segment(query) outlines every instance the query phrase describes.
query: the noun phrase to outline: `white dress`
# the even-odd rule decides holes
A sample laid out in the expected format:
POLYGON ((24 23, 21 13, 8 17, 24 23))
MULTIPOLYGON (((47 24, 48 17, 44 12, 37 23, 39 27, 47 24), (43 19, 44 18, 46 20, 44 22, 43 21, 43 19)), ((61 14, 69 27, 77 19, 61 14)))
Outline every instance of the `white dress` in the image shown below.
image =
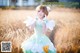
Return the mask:
MULTIPOLYGON (((32 34, 30 38, 24 41, 21 45, 21 47, 24 53, 56 53, 56 50, 53 44, 47 36, 43 33, 42 28, 42 22, 37 18, 34 19, 29 17, 26 21, 23 22, 26 23, 26 26, 32 25, 35 21, 36 23, 34 30, 34 34, 33 35, 32 34)), ((52 20, 48 21, 45 17, 43 20, 43 21, 46 25, 47 29, 53 30, 53 29, 55 26, 55 22, 52 20)))

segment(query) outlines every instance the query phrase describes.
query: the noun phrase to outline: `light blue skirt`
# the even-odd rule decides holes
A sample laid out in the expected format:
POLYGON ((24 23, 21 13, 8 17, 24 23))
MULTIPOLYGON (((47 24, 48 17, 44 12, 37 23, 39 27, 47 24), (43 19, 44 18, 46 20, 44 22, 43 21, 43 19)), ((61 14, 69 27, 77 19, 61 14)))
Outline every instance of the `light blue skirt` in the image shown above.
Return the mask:
POLYGON ((24 53, 56 53, 56 50, 53 44, 50 40, 46 35, 42 34, 36 35, 38 34, 33 34, 30 38, 24 41, 21 45, 21 47, 24 53))

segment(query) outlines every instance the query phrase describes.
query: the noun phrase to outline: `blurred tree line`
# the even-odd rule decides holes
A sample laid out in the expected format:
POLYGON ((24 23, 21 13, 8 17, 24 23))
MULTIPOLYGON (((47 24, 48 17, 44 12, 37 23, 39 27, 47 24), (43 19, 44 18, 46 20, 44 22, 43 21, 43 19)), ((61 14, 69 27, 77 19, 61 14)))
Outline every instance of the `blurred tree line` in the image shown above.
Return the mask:
POLYGON ((64 7, 75 8, 80 8, 80 0, 45 0, 45 2, 53 2, 53 5, 56 1, 56 5, 59 4, 60 5, 64 5, 64 7))
MULTIPOLYGON (((80 0, 34 0, 35 4, 37 3, 38 4, 32 7, 34 7, 38 5, 46 3, 46 4, 49 3, 49 5, 57 6, 58 7, 62 7, 75 8, 80 8, 80 0)), ((11 6, 4 6, 6 7, 2 6, 2 8, 7 8, 16 9, 14 8, 19 7, 15 4, 20 0, 11 0, 10 5, 11 6)), ((22 0, 22 2, 25 1, 27 2, 24 4, 28 4, 26 3, 30 0, 22 0)), ((24 5, 21 6, 23 7, 24 5)), ((28 6, 25 6, 25 8, 26 7, 28 6)), ((1 6, 0 5, 0 7, 1 7, 1 6)))

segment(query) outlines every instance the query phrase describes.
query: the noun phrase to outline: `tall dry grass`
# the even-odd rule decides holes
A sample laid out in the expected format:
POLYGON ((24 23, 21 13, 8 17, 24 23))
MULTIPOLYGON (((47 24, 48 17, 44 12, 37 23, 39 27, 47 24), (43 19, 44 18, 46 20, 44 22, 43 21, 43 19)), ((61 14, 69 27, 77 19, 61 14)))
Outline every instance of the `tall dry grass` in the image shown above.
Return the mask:
MULTIPOLYGON (((48 19, 54 19, 56 23, 56 25, 50 36, 49 36, 51 40, 54 44, 57 50, 57 53, 80 53, 80 10, 73 9, 57 8, 58 9, 53 9, 50 13, 48 17, 50 18, 48 19)), ((33 10, 0 10, 0 42, 5 40, 8 41, 12 41, 12 52, 10 53, 22 53, 22 51, 20 47, 20 44, 25 40, 29 38, 32 33, 30 33, 27 29, 27 28, 23 22, 27 17, 28 16, 32 16, 32 17, 37 13, 33 10)))

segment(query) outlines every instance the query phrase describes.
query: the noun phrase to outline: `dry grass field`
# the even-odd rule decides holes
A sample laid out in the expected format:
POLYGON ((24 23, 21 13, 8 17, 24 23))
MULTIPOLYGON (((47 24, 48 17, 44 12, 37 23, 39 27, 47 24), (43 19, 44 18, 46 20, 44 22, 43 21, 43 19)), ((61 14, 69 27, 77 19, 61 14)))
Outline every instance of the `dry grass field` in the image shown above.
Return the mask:
MULTIPOLYGON (((50 36, 49 34, 49 36, 51 40, 54 44, 57 50, 57 53, 80 53, 80 9, 76 9, 62 8, 56 8, 54 9, 50 12, 50 13, 48 17, 48 19, 54 19, 56 24, 55 28, 54 29, 51 34, 50 36)), ((22 51, 20 47, 20 45, 24 40, 29 38, 32 33, 29 32, 26 27, 24 23, 23 22, 27 17, 28 16, 32 16, 32 17, 36 14, 35 10, 1 10, 0 8, 0 42, 3 41, 12 41, 12 52, 10 53, 22 53, 22 51)), ((1 51, 0 53, 2 53, 1 51)))

